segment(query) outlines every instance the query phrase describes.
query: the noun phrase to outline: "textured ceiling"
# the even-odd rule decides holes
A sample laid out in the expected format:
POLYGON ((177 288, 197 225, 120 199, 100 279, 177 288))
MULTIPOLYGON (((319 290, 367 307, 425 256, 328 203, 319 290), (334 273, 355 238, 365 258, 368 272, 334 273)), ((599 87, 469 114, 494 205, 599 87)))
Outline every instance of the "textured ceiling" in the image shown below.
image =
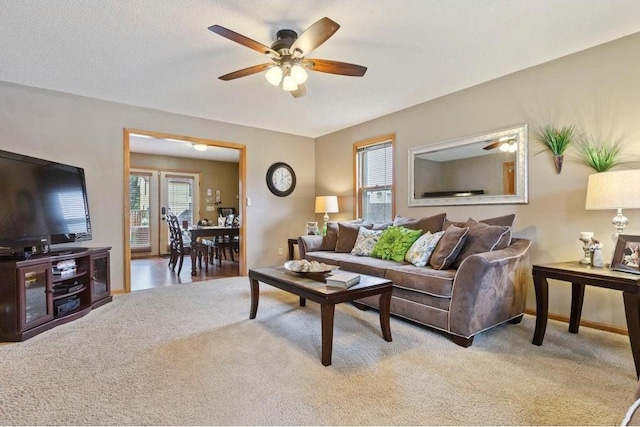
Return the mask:
POLYGON ((0 0, 0 80, 134 105, 310 137, 316 137, 486 81, 640 31, 640 0, 631 0, 269 0, 0 0), (312 53, 312 57, 342 61, 368 66, 368 71, 362 79, 309 72, 306 97, 295 99, 280 89, 268 84, 261 73, 225 83, 216 77, 235 70, 266 62, 267 57, 206 30, 216 23, 270 46, 278 29, 291 28, 299 33, 325 15, 341 25, 336 34, 312 53))

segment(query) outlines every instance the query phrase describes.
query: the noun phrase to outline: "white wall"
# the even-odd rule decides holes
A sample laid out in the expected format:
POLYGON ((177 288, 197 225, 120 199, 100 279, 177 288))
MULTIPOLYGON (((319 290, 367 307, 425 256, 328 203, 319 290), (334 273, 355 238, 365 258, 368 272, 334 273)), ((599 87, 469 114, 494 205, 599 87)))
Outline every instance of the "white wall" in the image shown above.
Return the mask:
MULTIPOLYGON (((552 158, 547 152, 536 155, 542 149, 533 139, 533 132, 544 124, 574 124, 584 131, 605 136, 612 133, 625 136, 627 152, 639 154, 640 147, 640 33, 480 85, 319 138, 316 142, 316 186, 318 194, 341 194, 341 218, 353 217, 352 189, 352 143, 388 133, 396 134, 395 169, 396 193, 396 212, 405 216, 420 217, 446 211, 453 220, 464 220, 470 216, 479 219, 516 212, 515 235, 533 239, 532 263, 578 260, 582 257, 581 243, 578 239, 580 231, 592 231, 604 241, 605 258, 610 259, 613 251, 611 218, 616 214, 612 211, 588 211, 584 210, 587 176, 595 171, 567 159, 561 174, 556 176, 552 158), (529 124, 529 203, 524 205, 441 207, 408 207, 407 150, 411 147, 470 136, 505 128, 523 123, 529 124)), ((587 287, 582 319, 622 327, 626 327, 621 293, 587 287)), ((551 282, 549 312, 569 316, 571 296, 570 285, 562 282, 551 282)), ((640 235, 640 209, 626 212, 630 222, 627 232, 640 235)), ((535 308, 535 297, 531 286, 527 302, 528 308, 535 308)))
POLYGON ((65 163, 85 168, 94 239, 83 246, 112 246, 111 259, 112 289, 124 290, 123 215, 124 192, 123 187, 123 127, 245 144, 247 148, 247 196, 252 199, 244 223, 247 229, 247 267, 275 264, 285 261, 287 252, 287 238, 298 236, 303 229, 305 221, 313 218, 315 189, 314 140, 307 138, 163 112, 40 89, 0 82, 0 149, 65 163), (297 188, 291 196, 284 198, 274 196, 267 190, 265 178, 268 167, 276 161, 285 161, 293 167, 297 175, 297 188), (283 248, 283 256, 278 256, 278 248, 283 248))

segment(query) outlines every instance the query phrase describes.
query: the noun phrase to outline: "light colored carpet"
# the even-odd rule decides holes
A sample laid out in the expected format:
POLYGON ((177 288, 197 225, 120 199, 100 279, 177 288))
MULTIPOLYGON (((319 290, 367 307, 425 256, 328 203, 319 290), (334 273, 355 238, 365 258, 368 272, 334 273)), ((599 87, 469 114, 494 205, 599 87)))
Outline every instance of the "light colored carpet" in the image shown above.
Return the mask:
POLYGON ((22 343, 0 344, 0 424, 54 425, 132 425, 289 424, 534 425, 618 425, 632 401, 636 382, 628 337, 582 328, 579 335, 568 334, 566 324, 550 321, 543 347, 531 345, 535 319, 527 315, 520 325, 503 325, 477 336, 472 347, 463 349, 438 333, 392 317, 393 343, 382 340, 377 311, 363 312, 348 304, 338 305, 336 312, 332 367, 320 365, 320 307, 311 301, 302 309, 296 297, 262 284, 257 319, 248 320, 250 297, 248 279, 239 277, 147 290, 114 297, 114 301, 76 321, 51 330, 22 343))

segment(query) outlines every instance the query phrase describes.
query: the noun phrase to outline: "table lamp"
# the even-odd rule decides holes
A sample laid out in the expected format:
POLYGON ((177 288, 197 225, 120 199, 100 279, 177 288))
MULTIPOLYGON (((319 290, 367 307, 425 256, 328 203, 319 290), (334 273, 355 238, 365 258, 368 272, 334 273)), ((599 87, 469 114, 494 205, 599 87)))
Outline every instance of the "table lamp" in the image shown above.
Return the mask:
POLYGON ((602 172, 590 175, 588 181, 586 200, 586 210, 593 210, 617 209, 617 215, 613 218, 612 223, 618 231, 612 235, 613 241, 617 241, 618 235, 623 233, 625 227, 628 223, 628 219, 622 214, 622 209, 635 208, 640 208, 640 170, 623 170, 619 171, 602 172))
POLYGON ((315 203, 315 213, 324 213, 324 218, 323 235, 326 235, 327 227, 327 223, 329 219, 328 213, 339 213, 337 196, 316 196, 315 203))

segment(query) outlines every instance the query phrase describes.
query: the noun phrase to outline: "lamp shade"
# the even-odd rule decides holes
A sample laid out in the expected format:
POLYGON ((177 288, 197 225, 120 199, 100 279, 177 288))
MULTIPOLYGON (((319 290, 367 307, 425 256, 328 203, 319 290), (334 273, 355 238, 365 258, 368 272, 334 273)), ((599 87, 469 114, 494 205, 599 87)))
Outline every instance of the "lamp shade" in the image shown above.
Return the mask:
POLYGON ((339 213, 338 207, 338 203, 337 196, 316 196, 315 203, 315 213, 339 213))
POLYGON ((640 208, 640 170, 625 170, 621 171, 616 171, 604 172, 593 174, 588 177, 588 182, 585 208, 588 210, 597 210, 627 208, 640 208))

